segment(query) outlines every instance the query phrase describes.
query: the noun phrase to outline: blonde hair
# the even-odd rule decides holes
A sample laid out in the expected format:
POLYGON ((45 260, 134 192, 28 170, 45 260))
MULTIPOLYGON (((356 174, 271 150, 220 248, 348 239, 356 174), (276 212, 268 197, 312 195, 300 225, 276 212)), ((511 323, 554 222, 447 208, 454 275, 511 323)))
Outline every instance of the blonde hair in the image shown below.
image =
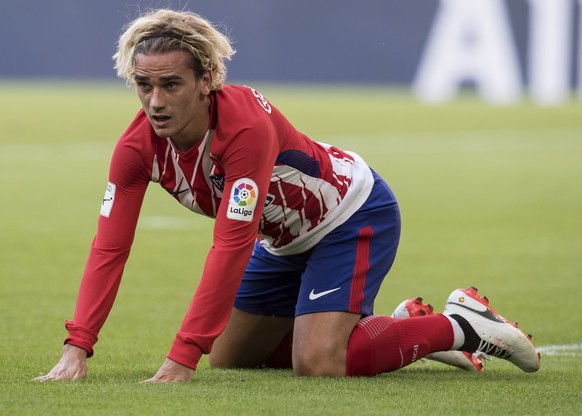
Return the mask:
POLYGON ((212 78, 211 90, 220 90, 225 83, 227 71, 225 61, 230 59, 235 52, 227 36, 218 31, 211 23, 204 18, 194 13, 186 11, 179 12, 171 10, 161 9, 151 11, 139 17, 127 25, 119 39, 116 52, 113 57, 118 76, 126 81, 128 85, 134 85, 134 75, 135 57, 139 52, 148 55, 163 53, 178 50, 183 50, 191 54, 192 58, 190 64, 198 79, 208 70, 212 78))

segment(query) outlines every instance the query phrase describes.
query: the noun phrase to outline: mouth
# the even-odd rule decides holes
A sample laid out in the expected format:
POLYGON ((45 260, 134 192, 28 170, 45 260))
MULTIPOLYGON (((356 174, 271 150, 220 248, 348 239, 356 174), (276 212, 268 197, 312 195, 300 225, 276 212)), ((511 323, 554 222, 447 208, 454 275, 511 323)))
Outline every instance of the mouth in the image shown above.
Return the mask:
POLYGON ((155 125, 158 128, 163 128, 167 126, 171 117, 166 115, 155 114, 151 116, 151 120, 155 125))

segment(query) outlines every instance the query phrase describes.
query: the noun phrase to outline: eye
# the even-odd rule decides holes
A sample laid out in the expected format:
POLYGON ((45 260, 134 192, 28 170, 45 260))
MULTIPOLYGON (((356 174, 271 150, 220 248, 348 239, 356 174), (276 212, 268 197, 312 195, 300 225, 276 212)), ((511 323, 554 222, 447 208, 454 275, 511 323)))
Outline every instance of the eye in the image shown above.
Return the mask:
POLYGON ((151 88, 152 87, 148 84, 144 82, 138 82, 137 85, 138 88, 142 91, 146 92, 150 90, 151 88))
POLYGON ((164 86, 165 88, 169 90, 173 90, 177 88, 178 84, 177 83, 172 81, 173 82, 167 82, 164 86))

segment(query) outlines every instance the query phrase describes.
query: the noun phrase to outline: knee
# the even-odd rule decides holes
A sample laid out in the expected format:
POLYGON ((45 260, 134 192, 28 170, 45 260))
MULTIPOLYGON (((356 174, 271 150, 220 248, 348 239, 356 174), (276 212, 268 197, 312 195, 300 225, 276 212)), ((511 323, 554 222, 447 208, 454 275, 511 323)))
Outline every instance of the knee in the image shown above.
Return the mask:
POLYGON ((337 345, 316 345, 293 352, 293 371, 296 376, 317 377, 337 377, 346 375, 346 359, 345 348, 343 352, 341 347, 337 345))

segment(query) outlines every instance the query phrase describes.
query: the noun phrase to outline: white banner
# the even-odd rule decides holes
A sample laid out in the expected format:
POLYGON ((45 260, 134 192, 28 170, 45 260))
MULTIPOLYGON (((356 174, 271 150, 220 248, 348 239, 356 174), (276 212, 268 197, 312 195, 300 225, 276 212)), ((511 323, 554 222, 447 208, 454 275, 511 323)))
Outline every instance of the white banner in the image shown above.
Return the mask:
MULTIPOLYGON (((511 104, 528 97, 541 105, 556 105, 564 102, 572 96, 571 71, 575 57, 574 42, 575 1, 579 2, 582 10, 582 0, 526 0, 529 8, 529 27, 526 66, 522 71, 505 0, 439 0, 439 7, 414 80, 414 89, 419 98, 429 103, 441 103, 452 99, 466 83, 474 84, 477 92, 485 101, 495 104, 511 104), (530 75, 527 87, 522 76, 523 71, 530 75)), ((579 96, 582 97, 582 34, 578 34, 579 40, 577 79, 579 96)))

